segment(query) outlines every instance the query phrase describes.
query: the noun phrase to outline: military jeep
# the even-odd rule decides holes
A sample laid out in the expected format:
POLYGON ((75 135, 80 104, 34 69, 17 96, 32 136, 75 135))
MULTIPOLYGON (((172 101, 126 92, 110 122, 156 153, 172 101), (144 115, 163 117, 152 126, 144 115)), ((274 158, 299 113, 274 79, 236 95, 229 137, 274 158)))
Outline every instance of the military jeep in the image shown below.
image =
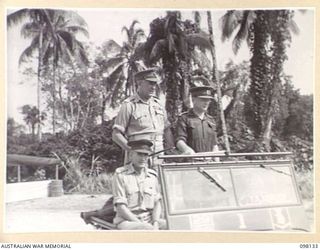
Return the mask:
MULTIPOLYGON (((159 167, 160 181, 162 189, 165 215, 169 230, 216 231, 310 231, 309 225, 296 181, 293 164, 289 158, 290 152, 277 152, 273 153, 235 153, 227 155, 223 153, 200 153, 193 155, 164 155, 158 157, 170 162, 165 162, 159 167), (218 162, 211 160, 220 157, 218 162)), ((111 230, 115 229, 114 225, 97 218, 92 218, 93 224, 98 228, 111 230)))

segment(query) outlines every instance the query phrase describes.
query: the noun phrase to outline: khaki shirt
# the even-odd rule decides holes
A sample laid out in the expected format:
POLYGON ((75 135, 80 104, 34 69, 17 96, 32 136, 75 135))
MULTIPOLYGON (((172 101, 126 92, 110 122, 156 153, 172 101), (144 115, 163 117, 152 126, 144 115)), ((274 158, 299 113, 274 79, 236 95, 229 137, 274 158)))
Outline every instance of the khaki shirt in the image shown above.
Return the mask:
POLYGON ((215 122, 212 116, 206 114, 202 120, 193 112, 193 109, 188 110, 190 111, 184 113, 178 118, 177 131, 177 141, 182 140, 190 147, 196 152, 205 152, 212 151, 214 146, 217 145, 217 141, 216 128, 215 122))
MULTIPOLYGON (((144 168, 140 174, 135 171, 132 164, 128 164, 123 167, 116 169, 112 182, 112 188, 114 200, 114 205, 120 204, 124 204, 128 207, 130 211, 135 212, 152 210, 156 202, 161 198, 160 189, 158 184, 157 175, 156 171, 152 170, 153 169, 144 168)), ((124 220, 117 214, 114 221, 117 224, 124 220)))
POLYGON ((115 120, 115 125, 114 123, 113 129, 117 129, 125 135, 130 139, 153 139, 151 138, 144 138, 143 135, 148 134, 154 134, 159 135, 159 139, 160 141, 166 127, 169 125, 167 120, 167 116, 165 111, 160 102, 156 97, 152 97, 146 102, 141 99, 137 93, 131 97, 127 98, 122 105, 118 114, 115 120), (143 137, 139 137, 140 134, 143 137))

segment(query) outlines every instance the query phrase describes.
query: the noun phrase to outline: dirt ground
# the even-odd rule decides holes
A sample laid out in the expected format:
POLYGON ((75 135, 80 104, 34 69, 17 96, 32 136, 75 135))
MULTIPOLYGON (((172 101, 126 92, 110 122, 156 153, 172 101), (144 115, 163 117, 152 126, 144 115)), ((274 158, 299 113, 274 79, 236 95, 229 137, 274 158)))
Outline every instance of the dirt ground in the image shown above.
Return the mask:
MULTIPOLYGON (((97 230, 91 225, 86 225, 80 217, 80 212, 93 210, 101 208, 110 195, 84 195, 75 194, 71 195, 66 195, 58 197, 43 198, 31 200, 7 203, 6 205, 5 218, 5 231, 9 233, 32 232, 48 232, 93 231, 97 230)), ((305 200, 304 205, 308 219, 310 222, 311 231, 313 231, 314 224, 313 201, 311 200, 305 200)))
POLYGON ((5 228, 7 232, 53 232, 88 231, 97 230, 91 225, 86 225, 80 217, 80 212, 93 210, 101 208, 110 195, 80 195, 76 194, 74 195, 66 195, 58 197, 52 197, 7 203, 6 208, 5 220, 6 220, 5 228))

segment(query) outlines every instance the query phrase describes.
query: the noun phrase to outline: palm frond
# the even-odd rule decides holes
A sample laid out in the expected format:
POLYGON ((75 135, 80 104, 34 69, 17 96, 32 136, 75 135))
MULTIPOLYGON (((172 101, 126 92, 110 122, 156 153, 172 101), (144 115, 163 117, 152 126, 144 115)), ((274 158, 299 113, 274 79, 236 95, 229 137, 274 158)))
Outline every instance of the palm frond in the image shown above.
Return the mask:
POLYGON ((21 28, 21 30, 20 32, 22 37, 25 38, 32 38, 39 34, 39 25, 37 23, 33 22, 27 22, 29 23, 25 23, 21 28))
POLYGON ((194 49, 196 50, 191 51, 191 58, 199 68, 204 69, 206 69, 210 71, 212 64, 211 62, 205 53, 200 50, 194 49))
POLYGON ((229 10, 231 11, 227 11, 226 14, 221 17, 219 21, 219 24, 222 32, 221 33, 221 39, 223 43, 225 40, 230 38, 233 33, 235 29, 239 24, 239 11, 233 10, 229 10))
POLYGON ((118 43, 111 39, 112 40, 108 40, 102 44, 103 52, 107 57, 108 53, 117 54, 115 53, 120 53, 121 49, 121 47, 118 43))
POLYGON ((250 11, 244 11, 240 27, 232 43, 232 45, 233 51, 236 55, 243 41, 244 39, 245 41, 248 36, 249 32, 249 30, 253 20, 251 20, 250 11))
POLYGON ((134 33, 134 28, 136 24, 139 24, 139 21, 135 20, 133 20, 131 24, 129 30, 131 35, 132 34, 134 33))
POLYGON ((25 62, 26 62, 27 59, 33 56, 34 53, 39 49, 38 46, 39 42, 38 44, 39 39, 37 37, 33 39, 31 44, 23 51, 19 58, 19 65, 20 65, 25 62))
POLYGON ((145 43, 141 43, 137 45, 131 57, 131 60, 135 61, 138 60, 142 59, 144 57, 145 53, 145 43))
POLYGON ((89 38, 89 33, 87 29, 83 27, 74 25, 72 26, 68 26, 67 25, 66 30, 74 34, 82 34, 88 38, 89 38))
POLYGON ((289 28, 291 32, 292 30, 293 34, 298 35, 299 35, 300 31, 300 30, 296 22, 292 19, 289 21, 289 28))
POLYGON ((127 39, 130 43, 131 38, 130 40, 130 33, 129 29, 125 26, 123 26, 121 30, 121 32, 125 32, 127 37, 127 39))
POLYGON ((116 84, 117 79, 119 78, 120 74, 122 74, 123 70, 123 65, 119 65, 112 73, 111 72, 107 78, 108 85, 106 86, 108 91, 112 90, 113 89, 115 84, 116 84))
POLYGON ((211 46, 209 38, 209 35, 208 35, 204 33, 193 33, 195 34, 190 34, 186 35, 186 39, 189 45, 196 46, 203 49, 210 49, 211 46))
POLYGON ((50 59, 53 55, 54 51, 52 47, 48 47, 45 51, 44 49, 43 60, 43 64, 46 65, 48 64, 50 59))
POLYGON ((120 98, 124 88, 125 81, 125 77, 123 75, 123 71, 121 71, 112 92, 111 99, 111 107, 114 108, 116 107, 117 101, 120 98))
POLYGON ((83 46, 82 43, 76 40, 77 51, 76 49, 79 58, 82 63, 87 66, 89 63, 89 61, 86 51, 83 46))
POLYGON ((132 39, 132 46, 135 47, 136 43, 140 40, 138 39, 145 37, 145 34, 143 29, 137 29, 137 31, 136 29, 132 39))
POLYGON ((110 76, 118 67, 124 63, 125 58, 121 57, 113 57, 115 58, 111 58, 106 61, 103 66, 103 72, 107 73, 108 76, 110 76))
POLYGON ((69 32, 60 30, 60 31, 57 32, 57 35, 61 41, 62 39, 66 45, 67 48, 73 53, 74 53, 75 43, 75 37, 70 33, 69 32))
POLYGON ((30 10, 28 9, 21 9, 11 14, 7 15, 7 26, 10 27, 14 25, 16 25, 23 21, 25 19, 30 17, 30 10))
POLYGON ((149 58, 150 58, 150 62, 155 62, 159 60, 164 54, 167 48, 168 42, 166 39, 161 39, 156 42, 151 51, 149 58))
POLYGON ((57 14, 62 16, 66 19, 64 20, 69 20, 74 24, 81 26, 82 26, 87 29, 88 25, 83 17, 76 12, 77 11, 64 10, 58 9, 60 10, 54 10, 58 13, 57 14))

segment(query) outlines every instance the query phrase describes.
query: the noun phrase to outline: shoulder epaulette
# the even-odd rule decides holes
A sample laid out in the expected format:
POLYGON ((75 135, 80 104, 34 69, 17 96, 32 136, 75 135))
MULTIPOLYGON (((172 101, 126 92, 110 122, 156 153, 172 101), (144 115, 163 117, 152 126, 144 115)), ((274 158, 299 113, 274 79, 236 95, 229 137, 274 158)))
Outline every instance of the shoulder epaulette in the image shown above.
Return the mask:
POLYGON ((177 116, 181 116, 187 114, 188 114, 189 111, 186 111, 181 113, 177 116))
POLYGON ((159 98, 155 96, 152 96, 153 101, 160 105, 161 107, 161 103, 159 98))
POLYGON ((155 95, 152 95, 153 98, 157 100, 155 101, 157 101, 161 100, 155 95))
POLYGON ((126 171, 128 169, 124 166, 120 167, 118 167, 115 171, 116 174, 122 173, 126 171))
POLYGON ((156 171, 152 169, 148 168, 147 170, 149 174, 151 174, 155 176, 156 177, 158 177, 158 175, 156 171))
POLYGON ((131 102, 135 100, 135 96, 131 96, 127 98, 122 102, 126 103, 131 102))

